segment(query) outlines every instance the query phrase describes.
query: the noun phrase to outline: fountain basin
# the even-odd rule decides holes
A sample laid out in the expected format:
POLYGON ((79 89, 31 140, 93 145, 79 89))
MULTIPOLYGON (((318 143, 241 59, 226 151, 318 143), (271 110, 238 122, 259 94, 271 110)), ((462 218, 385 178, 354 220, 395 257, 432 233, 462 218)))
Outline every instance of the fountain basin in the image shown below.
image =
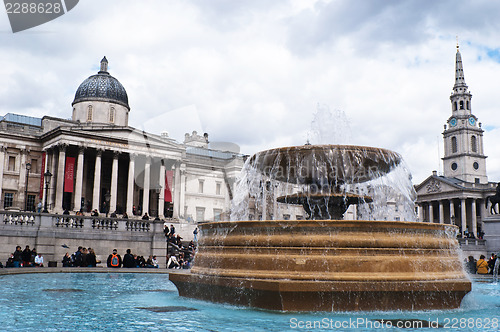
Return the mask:
POLYGON ((462 299, 471 289, 471 285, 463 271, 460 258, 455 226, 415 222, 342 220, 288 220, 284 221, 249 221, 208 223, 200 225, 201 236, 194 266, 190 272, 173 272, 168 276, 178 289, 181 296, 274 310, 311 311, 402 310, 446 309, 459 307, 462 299))

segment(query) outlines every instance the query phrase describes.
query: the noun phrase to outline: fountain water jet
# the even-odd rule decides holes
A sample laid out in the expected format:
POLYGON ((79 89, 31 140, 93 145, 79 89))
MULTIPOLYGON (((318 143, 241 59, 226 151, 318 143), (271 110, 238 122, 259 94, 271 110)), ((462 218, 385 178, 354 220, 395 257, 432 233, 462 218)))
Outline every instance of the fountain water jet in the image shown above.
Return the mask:
MULTIPOLYGON (((300 191, 278 197, 279 202, 303 205, 309 220, 274 220, 215 222, 200 225, 201 236, 194 266, 189 273, 171 273, 169 277, 178 289, 181 296, 276 310, 308 311, 411 310, 457 308, 472 286, 463 271, 460 259, 455 226, 415 222, 356 220, 341 220, 342 215, 350 204, 370 202, 373 198, 347 191, 355 185, 376 180, 392 170, 401 163, 401 155, 385 149, 343 145, 307 145, 265 151, 255 154, 247 163, 249 173, 262 175, 255 179, 269 179, 289 184, 300 191)), ((238 204, 248 203, 250 197, 241 195, 238 204)), ((251 187, 254 183, 244 176, 242 183, 251 187)))

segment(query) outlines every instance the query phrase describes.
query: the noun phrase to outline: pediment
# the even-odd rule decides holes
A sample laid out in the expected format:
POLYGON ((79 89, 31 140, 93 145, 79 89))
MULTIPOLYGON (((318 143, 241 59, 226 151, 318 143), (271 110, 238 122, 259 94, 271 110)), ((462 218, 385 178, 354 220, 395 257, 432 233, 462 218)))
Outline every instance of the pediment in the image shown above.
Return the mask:
POLYGON ((451 183, 444 178, 437 176, 430 176, 420 184, 416 186, 417 195, 421 196, 422 195, 436 194, 450 192, 455 191, 461 187, 452 183, 451 183))

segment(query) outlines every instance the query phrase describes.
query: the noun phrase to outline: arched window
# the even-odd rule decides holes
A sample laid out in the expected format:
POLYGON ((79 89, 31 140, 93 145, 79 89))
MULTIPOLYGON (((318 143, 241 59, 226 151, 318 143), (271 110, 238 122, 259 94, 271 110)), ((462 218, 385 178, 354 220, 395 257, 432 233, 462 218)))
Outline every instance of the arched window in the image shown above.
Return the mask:
POLYGON ((470 110, 470 108, 469 101, 466 101, 466 109, 469 110, 470 110))
POLYGON ((93 109, 92 105, 89 105, 88 107, 87 120, 88 122, 92 121, 93 114, 91 113, 93 113, 93 109))
POLYGON ((464 102, 462 101, 460 101, 460 109, 464 109, 464 102))
POLYGON ((114 123, 115 115, 115 108, 113 107, 110 108, 109 117, 109 122, 114 123))
POLYGON ((472 136, 471 139, 471 146, 472 152, 477 152, 477 140, 476 136, 472 136))
POLYGON ((457 144, 457 140, 456 137, 452 137, 451 139, 452 153, 456 153, 458 150, 457 144))

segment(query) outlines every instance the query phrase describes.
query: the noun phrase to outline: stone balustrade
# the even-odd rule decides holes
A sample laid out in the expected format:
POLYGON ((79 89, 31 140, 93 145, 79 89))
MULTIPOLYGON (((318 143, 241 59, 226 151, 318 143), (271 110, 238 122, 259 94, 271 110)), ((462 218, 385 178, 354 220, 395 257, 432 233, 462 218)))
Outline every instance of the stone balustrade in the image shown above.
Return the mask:
POLYGON ((32 213, 9 212, 8 212, 4 213, 2 213, 3 217, 1 218, 5 224, 18 225, 25 225, 34 226, 35 222, 35 218, 32 213))

